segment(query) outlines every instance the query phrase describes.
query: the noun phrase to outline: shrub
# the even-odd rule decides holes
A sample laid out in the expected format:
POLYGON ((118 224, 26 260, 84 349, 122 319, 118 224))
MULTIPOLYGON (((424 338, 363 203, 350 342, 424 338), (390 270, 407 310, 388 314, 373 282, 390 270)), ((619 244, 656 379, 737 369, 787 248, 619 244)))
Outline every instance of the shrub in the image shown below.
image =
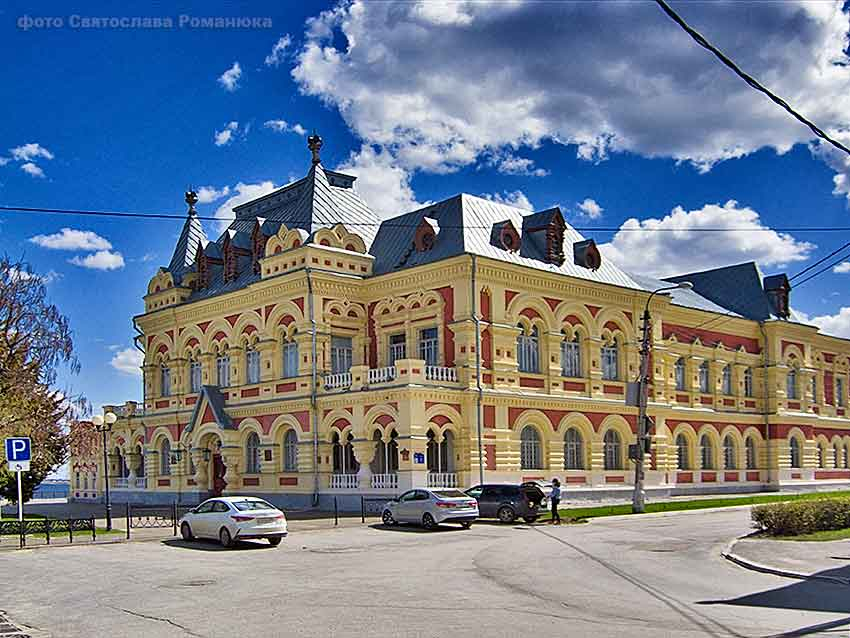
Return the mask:
POLYGON ((773 536, 788 536, 813 533, 812 532, 850 528, 850 498, 835 498, 770 504, 753 507, 752 520, 759 529, 773 536))

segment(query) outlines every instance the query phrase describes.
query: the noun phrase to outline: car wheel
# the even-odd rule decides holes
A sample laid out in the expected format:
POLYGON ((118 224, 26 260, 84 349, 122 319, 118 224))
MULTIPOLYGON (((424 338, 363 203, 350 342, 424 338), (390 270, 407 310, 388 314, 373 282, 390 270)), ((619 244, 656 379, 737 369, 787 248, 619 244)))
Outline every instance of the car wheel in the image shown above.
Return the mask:
POLYGON ((466 522, 461 522, 461 525, 463 529, 470 529, 472 522, 468 521, 466 522))
POLYGON ((537 516, 526 516, 525 518, 524 516, 524 521, 529 524, 531 524, 535 522, 538 518, 537 516))
POLYGON ((193 534, 190 527, 188 523, 184 522, 181 526, 181 535, 183 540, 188 542, 193 540, 194 538, 193 534))
POLYGON ((504 506, 498 510, 497 516, 500 522, 508 524, 514 522, 516 518, 516 514, 512 508, 507 506, 504 506))
POLYGON ((229 531, 225 526, 220 531, 219 536, 220 544, 224 547, 229 549, 232 545, 232 539, 231 535, 229 531))
POLYGON ((282 538, 280 537, 269 537, 268 540, 269 544, 274 547, 279 546, 282 540, 282 538))
POLYGON ((430 513, 427 512, 423 515, 422 522, 423 527, 427 530, 434 530, 437 526, 436 522, 433 517, 430 513))
POLYGON ((394 518, 390 510, 383 510, 382 517, 382 521, 385 525, 389 526, 393 526, 397 524, 397 522, 394 518))

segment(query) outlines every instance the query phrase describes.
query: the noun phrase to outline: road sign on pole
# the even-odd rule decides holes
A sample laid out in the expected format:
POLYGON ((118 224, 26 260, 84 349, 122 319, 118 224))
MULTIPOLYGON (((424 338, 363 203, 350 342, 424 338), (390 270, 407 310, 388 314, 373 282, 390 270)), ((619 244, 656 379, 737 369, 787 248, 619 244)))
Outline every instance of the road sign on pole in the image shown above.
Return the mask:
POLYGON ((32 450, 30 437, 11 437, 5 439, 5 453, 9 471, 13 471, 17 472, 18 503, 18 520, 23 521, 22 484, 22 473, 30 469, 31 452, 32 450))

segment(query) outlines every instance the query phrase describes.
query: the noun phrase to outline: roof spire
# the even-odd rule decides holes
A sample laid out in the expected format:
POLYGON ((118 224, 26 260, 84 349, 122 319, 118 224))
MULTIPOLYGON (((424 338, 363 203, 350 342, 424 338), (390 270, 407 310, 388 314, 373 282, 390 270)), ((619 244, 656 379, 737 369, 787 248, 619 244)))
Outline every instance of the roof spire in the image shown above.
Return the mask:
POLYGON ((199 200, 197 193, 192 189, 191 184, 188 189, 185 193, 184 198, 189 207, 187 213, 189 216, 196 215, 195 205, 199 200))
POLYGON ((312 164, 316 165, 320 163, 320 159, 319 152, 323 144, 322 138, 318 135, 314 128, 313 134, 309 136, 307 140, 308 143, 308 147, 312 154, 312 164))

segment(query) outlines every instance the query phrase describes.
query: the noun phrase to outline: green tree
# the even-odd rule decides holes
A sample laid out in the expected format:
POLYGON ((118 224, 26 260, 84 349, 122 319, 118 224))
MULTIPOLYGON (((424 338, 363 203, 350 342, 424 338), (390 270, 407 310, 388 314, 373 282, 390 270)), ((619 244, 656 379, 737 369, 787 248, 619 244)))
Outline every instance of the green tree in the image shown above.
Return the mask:
MULTIPOLYGON (((82 437, 87 430, 74 428, 77 419, 86 413, 87 407, 84 397, 69 396, 55 388, 58 370, 65 366, 73 375, 79 372, 79 363, 74 354, 72 335, 68 320, 48 299, 44 281, 23 260, 13 261, 4 256, 0 261, 0 438, 12 436, 28 436, 32 439, 33 451, 31 470, 23 475, 22 480, 25 501, 31 498, 33 490, 53 471, 67 461, 73 432, 82 437)), ((0 495, 17 502, 16 476, 8 470, 6 462, 3 458, 0 467, 0 495)))

